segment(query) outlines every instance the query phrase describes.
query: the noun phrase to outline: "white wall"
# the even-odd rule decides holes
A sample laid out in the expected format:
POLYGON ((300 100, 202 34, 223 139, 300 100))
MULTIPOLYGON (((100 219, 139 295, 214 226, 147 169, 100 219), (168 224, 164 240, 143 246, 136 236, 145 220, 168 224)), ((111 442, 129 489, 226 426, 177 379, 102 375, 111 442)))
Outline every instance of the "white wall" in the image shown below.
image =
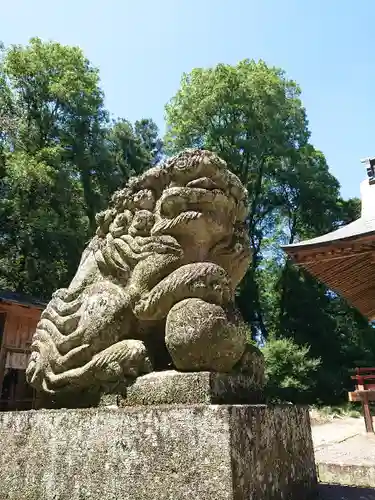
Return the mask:
POLYGON ((362 217, 366 219, 375 219, 375 184, 370 185, 368 179, 367 179, 361 183, 360 188, 362 203, 362 217))

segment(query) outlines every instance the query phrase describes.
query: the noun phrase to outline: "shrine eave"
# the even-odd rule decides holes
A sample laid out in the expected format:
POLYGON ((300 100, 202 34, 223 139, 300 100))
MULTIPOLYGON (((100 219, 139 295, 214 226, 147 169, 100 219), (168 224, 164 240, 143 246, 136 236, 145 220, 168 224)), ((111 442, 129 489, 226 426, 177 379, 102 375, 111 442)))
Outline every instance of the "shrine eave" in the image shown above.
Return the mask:
POLYGON ((370 220, 361 218, 336 230, 321 236, 290 245, 286 245, 282 247, 289 255, 316 249, 316 248, 335 245, 340 245, 340 243, 349 243, 355 240, 370 238, 375 235, 375 219, 370 220))
POLYGON ((291 257, 293 261, 323 283, 330 289, 342 296, 353 306, 357 308, 364 316, 371 320, 375 319, 375 220, 369 221, 362 218, 337 230, 322 236, 291 245, 284 246, 283 250, 291 257))

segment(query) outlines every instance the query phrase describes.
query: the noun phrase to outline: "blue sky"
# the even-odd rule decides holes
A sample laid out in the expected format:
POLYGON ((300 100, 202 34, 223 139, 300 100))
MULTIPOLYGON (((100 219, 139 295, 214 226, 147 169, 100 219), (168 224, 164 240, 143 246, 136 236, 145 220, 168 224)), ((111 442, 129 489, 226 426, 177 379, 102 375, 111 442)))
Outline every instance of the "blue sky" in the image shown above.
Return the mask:
POLYGON ((374 130, 375 126, 375 65, 374 34, 375 2, 371 0, 356 2, 349 0, 233 0, 136 0, 14 0, 1 3, 1 24, 0 39, 7 45, 13 43, 26 43, 32 35, 66 44, 79 45, 94 65, 99 67, 107 106, 114 116, 124 117, 132 121, 144 117, 152 117, 164 130, 164 105, 178 89, 181 74, 194 68, 210 66, 220 62, 234 64, 244 58, 264 59, 268 64, 281 67, 302 86, 302 98, 307 110, 314 145, 325 153, 332 172, 340 180, 344 197, 359 195, 359 184, 365 174, 359 158, 375 154, 374 130))

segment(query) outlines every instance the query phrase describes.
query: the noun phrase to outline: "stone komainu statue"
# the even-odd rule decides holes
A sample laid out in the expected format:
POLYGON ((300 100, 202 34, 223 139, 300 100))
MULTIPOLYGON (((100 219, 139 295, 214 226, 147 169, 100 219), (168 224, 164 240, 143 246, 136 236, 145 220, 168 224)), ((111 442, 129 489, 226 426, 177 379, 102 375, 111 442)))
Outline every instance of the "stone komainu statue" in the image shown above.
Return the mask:
POLYGON ((76 390, 95 386, 104 388, 155 370, 173 368, 186 371, 251 371, 257 359, 246 347, 246 334, 234 305, 234 290, 248 269, 251 253, 245 221, 247 213, 247 192, 237 177, 228 170, 226 163, 213 153, 200 150, 187 150, 168 160, 164 165, 153 168, 136 178, 131 179, 125 188, 114 193, 109 209, 97 215, 98 230, 83 253, 77 272, 68 288, 57 290, 42 314, 33 338, 32 351, 27 371, 27 379, 35 388, 52 394, 68 390, 76 390))

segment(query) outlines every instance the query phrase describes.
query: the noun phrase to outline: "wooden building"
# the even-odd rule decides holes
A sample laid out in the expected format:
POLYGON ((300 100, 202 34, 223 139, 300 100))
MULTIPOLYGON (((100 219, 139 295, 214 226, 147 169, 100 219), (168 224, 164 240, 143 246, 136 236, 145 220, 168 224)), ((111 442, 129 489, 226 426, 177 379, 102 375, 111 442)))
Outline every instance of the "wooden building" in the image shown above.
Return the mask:
POLYGON ((30 409, 34 407, 35 394, 31 387, 26 383, 25 375, 30 349, 32 336, 45 304, 33 298, 0 289, 0 410, 17 410, 30 409))
POLYGON ((362 208, 361 217, 357 220, 334 231, 319 237, 282 247, 296 264, 302 267, 326 285, 333 291, 347 299, 350 304, 355 307, 366 317, 371 321, 375 321, 375 158, 364 160, 367 167, 367 179, 361 183, 361 194, 362 208))

